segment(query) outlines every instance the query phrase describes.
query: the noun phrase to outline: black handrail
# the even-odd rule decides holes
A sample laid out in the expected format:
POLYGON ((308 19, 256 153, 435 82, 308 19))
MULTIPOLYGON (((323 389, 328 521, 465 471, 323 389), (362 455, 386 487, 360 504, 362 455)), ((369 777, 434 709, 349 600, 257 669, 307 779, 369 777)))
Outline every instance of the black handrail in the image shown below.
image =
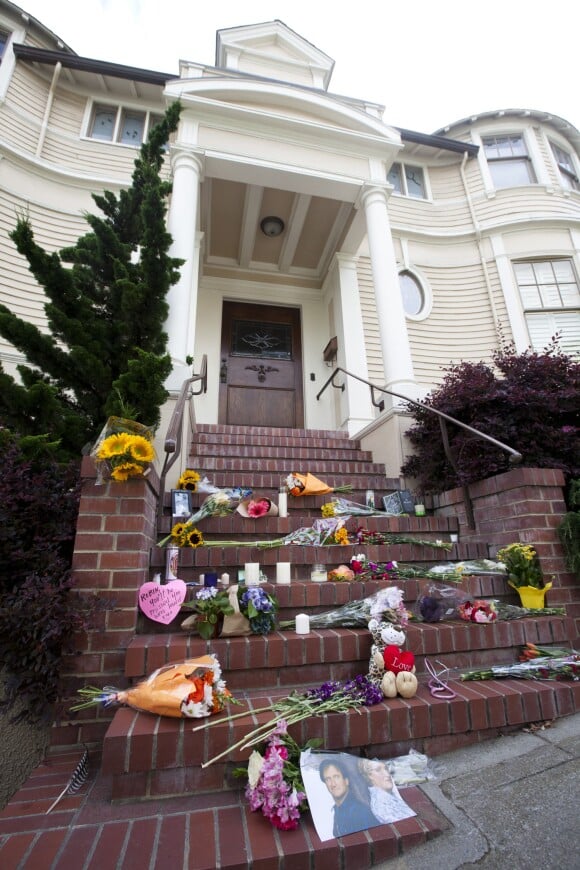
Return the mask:
POLYGON ((190 434, 196 431, 195 411, 191 399, 195 396, 207 393, 207 357, 204 353, 202 360, 200 374, 194 374, 183 382, 180 392, 171 417, 164 443, 165 459, 160 475, 160 483, 158 507, 158 520, 163 516, 166 476, 169 471, 181 454, 183 430, 183 416, 187 402, 189 412, 190 434), (193 390, 193 383, 198 383, 200 388, 193 390))
MULTIPOLYGON (((359 376, 341 367, 336 367, 315 398, 319 400, 326 388, 330 385, 338 389, 344 390, 345 384, 339 386, 334 383, 334 379, 341 372, 345 375, 367 385, 371 392, 371 400, 374 406, 384 409, 384 403, 375 401, 375 390, 401 399, 407 403, 423 409, 438 416, 441 430, 444 452, 451 466, 459 477, 459 472, 449 441, 447 421, 469 432, 478 439, 487 441, 506 452, 510 454, 509 461, 512 465, 519 464, 522 460, 522 454, 500 441, 460 421, 445 413, 423 403, 391 390, 378 386, 359 376)), ((467 484, 462 486, 468 524, 471 529, 476 528, 472 504, 467 484)))

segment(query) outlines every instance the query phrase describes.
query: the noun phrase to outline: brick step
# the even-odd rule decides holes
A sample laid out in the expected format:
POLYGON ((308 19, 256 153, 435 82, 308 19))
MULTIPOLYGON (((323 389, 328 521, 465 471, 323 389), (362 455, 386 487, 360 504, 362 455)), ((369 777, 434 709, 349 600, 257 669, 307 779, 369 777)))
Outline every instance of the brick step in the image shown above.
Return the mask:
POLYGON ((349 443, 359 447, 361 443, 356 440, 351 440, 347 432, 343 430, 305 429, 218 424, 198 423, 193 437, 194 441, 219 436, 221 441, 225 443, 227 439, 231 439, 231 443, 266 442, 277 443, 277 439, 283 439, 282 443, 287 443, 291 440, 311 446, 320 446, 313 442, 327 441, 349 443))
MULTIPOLYGON (((162 635, 139 635, 132 639, 126 651, 125 662, 125 676, 132 680, 140 679, 169 663, 204 655, 211 652, 216 654, 232 691, 255 689, 265 686, 275 689, 306 684, 320 684, 328 680, 349 679, 368 670, 372 638, 367 628, 314 629, 307 635, 299 635, 290 630, 272 632, 266 636, 222 637, 206 641, 195 633, 182 632, 162 635)), ((405 648, 414 653, 417 675, 428 674, 425 659, 435 659, 448 669, 462 669, 512 663, 517 660, 520 645, 529 642, 569 647, 573 629, 572 618, 562 616, 531 618, 480 625, 457 620, 436 624, 410 623, 406 629, 407 637, 405 648)))
MULTIPOLYGON (((237 570, 249 562, 258 562, 270 581, 274 581, 277 562, 284 561, 291 562, 291 579, 304 581, 309 578, 312 565, 319 563, 324 564, 329 570, 342 564, 348 564, 353 556, 364 551, 369 559, 377 563, 384 563, 394 560, 402 565, 406 563, 419 564, 427 568, 436 564, 469 559, 480 559, 487 556, 487 547, 482 544, 456 544, 450 552, 438 548, 414 544, 373 545, 362 547, 355 545, 328 545, 323 547, 301 546, 292 544, 269 548, 244 546, 238 535, 232 547, 215 547, 181 548, 179 555, 179 576, 185 580, 197 580, 196 571, 204 573, 206 569, 229 573, 232 581, 237 578, 237 570)), ((152 547, 150 561, 152 571, 164 572, 166 558, 165 548, 152 547)), ((253 536, 252 540, 273 539, 277 536, 274 532, 267 536, 253 536)), ((227 532, 222 538, 228 540, 227 532)), ((207 534, 208 541, 213 537, 207 534)))
MULTIPOLYGON (((322 737, 324 749, 347 751, 369 757, 394 757, 412 748, 431 756, 492 737, 528 723, 551 720, 580 710, 580 683, 568 682, 504 679, 480 682, 449 682, 457 696, 449 701, 432 697, 425 681, 421 680, 416 697, 407 700, 395 698, 370 707, 306 719, 292 726, 289 731, 301 746, 312 737, 322 737)), ((253 712, 286 696, 289 689, 248 692, 243 699, 252 715, 229 722, 222 713, 217 723, 200 731, 192 731, 202 721, 164 718, 126 708, 118 709, 104 739, 102 771, 112 777, 112 800, 147 799, 239 789, 239 782, 232 777, 232 768, 247 760, 250 750, 241 751, 233 747, 253 728, 271 719, 271 712, 253 712), (204 768, 200 765, 229 748, 224 758, 204 768)), ((240 712, 241 708, 232 706, 232 713, 240 712)))
MULTIPOLYGON (((196 469, 201 474, 213 475, 214 471, 236 471, 241 475, 246 475, 250 472, 259 471, 276 473, 279 480, 284 481, 288 473, 295 469, 295 463, 287 463, 286 467, 277 459, 268 457, 263 450, 256 455, 250 457, 238 455, 231 452, 225 456, 204 456, 202 460, 197 456, 197 464, 196 469)), ((326 482, 329 475, 333 477, 333 484, 338 486, 347 478, 351 479, 353 475, 369 475, 381 477, 383 484, 385 479, 384 465, 354 458, 340 461, 340 479, 336 479, 337 465, 337 459, 334 455, 334 451, 329 451, 329 455, 324 459, 320 459, 315 463, 311 461, 307 467, 316 477, 326 482)))
POLYGON ((158 869, 172 866, 202 870, 247 870, 251 867, 261 870, 327 870, 331 868, 368 868, 397 857, 448 829, 451 824, 417 786, 401 789, 405 801, 417 813, 416 817, 325 842, 319 841, 309 812, 302 817, 297 830, 282 832, 275 830, 260 812, 251 812, 240 788, 217 795, 190 795, 185 801, 181 798, 144 802, 124 802, 122 807, 110 805, 111 778, 97 772, 99 758, 91 756, 89 778, 77 794, 64 796, 48 819, 45 812, 66 786, 80 758, 81 751, 69 753, 51 753, 31 774, 0 815, 0 863, 5 869, 36 866, 62 870, 83 866, 94 868, 144 866, 158 869))
POLYGON ((238 444, 234 445, 221 443, 217 437, 214 441, 208 442, 196 441, 192 453, 198 465, 205 462, 206 457, 227 457, 231 456, 248 457, 261 457, 275 459, 287 459, 293 461, 291 471, 302 471, 300 466, 295 467, 294 463, 302 459, 302 466, 315 466, 319 460, 328 460, 330 453, 337 460, 344 461, 373 462, 372 452, 347 447, 341 442, 337 442, 342 446, 335 446, 331 449, 302 446, 274 446, 270 443, 253 444, 238 444))
MULTIPOLYGON (((241 466, 241 460, 233 470, 217 470, 207 473, 211 483, 218 488, 241 486, 248 487, 254 490, 268 489, 278 492, 288 471, 272 462, 273 470, 269 471, 259 470, 238 470, 241 466)), ((330 487, 350 485, 355 493, 362 494, 362 502, 367 489, 384 492, 391 491, 391 482, 386 477, 383 469, 375 473, 366 473, 363 466, 359 473, 342 473, 334 462, 331 470, 322 474, 317 475, 330 487)), ((318 506, 328 500, 329 495, 316 496, 318 506)), ((197 467, 192 459, 190 465, 203 475, 204 470, 197 467)), ((361 501, 360 495, 352 499, 355 501, 361 501)), ((352 495, 346 494, 349 499, 352 495)))

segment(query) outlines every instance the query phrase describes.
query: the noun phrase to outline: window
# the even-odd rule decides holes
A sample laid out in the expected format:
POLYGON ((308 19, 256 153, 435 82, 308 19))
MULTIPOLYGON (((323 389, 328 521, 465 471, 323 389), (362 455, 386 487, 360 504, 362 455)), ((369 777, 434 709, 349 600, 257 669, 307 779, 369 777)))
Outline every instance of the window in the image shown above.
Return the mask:
POLYGON ((560 175, 563 186, 569 189, 580 190, 580 183, 575 170, 571 154, 566 151, 552 142, 550 142, 551 147, 560 175))
POLYGON ((135 111, 116 106, 95 104, 92 113, 89 125, 88 136, 94 139, 138 146, 143 142, 152 126, 161 121, 161 116, 152 113, 135 111))
POLYGON ((417 316, 423 312, 425 305, 425 295, 422 286, 416 277, 409 270, 405 270, 399 273, 399 281, 405 314, 412 317, 417 316))
POLYGON ((574 354, 580 353, 580 292, 572 261, 568 259, 549 260, 514 263, 514 270, 524 310, 531 346, 539 351, 545 348, 556 333, 560 334, 560 346, 563 351, 574 354))
POLYGON ((423 170, 421 167, 406 164, 394 163, 391 168, 388 174, 388 182, 393 186, 394 191, 402 195, 426 199, 426 189, 423 170))
POLYGON ((492 136, 483 138, 484 153, 488 163, 490 173, 495 187, 501 188, 531 184, 536 181, 531 161, 527 149, 523 134, 492 136))
POLYGON ((10 36, 9 32, 0 29, 0 64, 5 52, 10 36))

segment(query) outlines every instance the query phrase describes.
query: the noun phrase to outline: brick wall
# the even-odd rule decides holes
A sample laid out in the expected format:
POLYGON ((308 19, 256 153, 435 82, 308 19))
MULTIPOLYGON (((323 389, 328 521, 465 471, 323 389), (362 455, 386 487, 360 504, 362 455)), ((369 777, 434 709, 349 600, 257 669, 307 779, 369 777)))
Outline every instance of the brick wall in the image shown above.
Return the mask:
POLYGON ((75 639, 75 654, 66 656, 63 666, 63 673, 68 700, 63 719, 53 727, 52 743, 60 745, 90 744, 101 739, 113 714, 112 710, 91 709, 69 714, 68 707, 73 704, 77 689, 86 685, 125 687, 124 668, 125 649, 135 632, 137 613, 137 590, 149 577, 150 549, 156 538, 156 516, 159 482, 157 474, 153 468, 147 477, 119 483, 107 479, 101 486, 97 484, 94 464, 89 457, 84 457, 82 468, 82 489, 72 570, 80 592, 96 593, 109 607, 96 615, 93 629, 75 639))
POLYGON ((439 516, 457 516, 460 524, 460 541, 465 542, 485 542, 489 547, 490 558, 495 558, 498 549, 510 543, 517 542, 534 545, 546 580, 554 579, 554 586, 548 597, 548 605, 566 604, 569 615, 574 616, 580 631, 580 589, 577 578, 566 570, 564 552, 556 531, 566 511, 564 496, 564 474, 558 469, 517 468, 469 486, 469 490, 473 505, 476 527, 475 531, 468 529, 461 488, 450 490, 434 498, 435 514, 439 516))

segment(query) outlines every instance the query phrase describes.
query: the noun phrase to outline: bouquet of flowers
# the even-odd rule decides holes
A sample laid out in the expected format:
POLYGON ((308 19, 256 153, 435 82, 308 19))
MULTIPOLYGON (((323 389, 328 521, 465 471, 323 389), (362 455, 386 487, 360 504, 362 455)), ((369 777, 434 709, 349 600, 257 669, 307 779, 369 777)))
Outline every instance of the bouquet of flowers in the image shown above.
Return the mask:
MULTIPOLYGON (((220 719, 221 723, 264 712, 273 712, 273 717, 250 732, 235 744, 201 765, 203 769, 236 749, 244 749, 269 739, 274 733, 280 721, 284 720, 288 727, 311 716, 317 716, 332 712, 341 712, 363 706, 371 706, 382 702, 384 698, 381 689, 373 684, 366 676, 360 675, 345 682, 333 681, 324 683, 319 688, 310 690, 303 694, 293 692, 285 698, 270 705, 220 719)), ((194 727, 193 732, 201 729, 206 725, 194 727)))
MULTIPOLYGON (((426 569, 425 567, 408 565, 402 567, 394 560, 383 563, 377 563, 369 559, 362 553, 351 558, 350 565, 357 579, 363 580, 367 579, 376 580, 392 581, 398 578, 434 578, 439 576, 434 569, 426 569)), ((463 568, 462 564, 456 564, 452 572, 446 573, 446 579, 459 583, 463 578, 463 568)))
POLYGON ((114 704, 126 705, 138 710, 175 718, 202 718, 221 711, 228 702, 239 703, 234 700, 221 677, 222 671, 215 655, 207 655, 162 667, 132 688, 123 691, 108 687, 101 689, 94 687, 86 687, 78 692, 83 701, 70 709, 78 710, 97 705, 107 707, 114 704))
POLYGON ((321 508, 323 517, 329 517, 345 515, 346 516, 384 516, 384 513, 366 505, 353 502, 343 498, 338 498, 324 504, 321 508))
POLYGON ((198 590, 193 600, 182 604, 183 608, 193 610, 196 616, 195 627, 201 637, 207 640, 215 635, 219 621, 226 615, 234 614, 234 610, 230 603, 228 592, 224 590, 219 590, 215 587, 204 587, 198 590))
MULTIPOLYGON (((270 549, 292 544, 306 546, 344 545, 349 543, 348 533, 344 525, 346 518, 315 519, 312 527, 304 527, 294 531, 282 538, 244 542, 244 547, 254 547, 260 549, 270 549)), ((240 546, 239 541, 220 540, 202 541, 204 545, 210 547, 217 547, 240 546)))
MULTIPOLYGON (((247 769, 236 769, 233 775, 248 777, 245 793, 252 811, 261 810, 264 817, 280 830, 293 830, 297 828, 300 815, 308 809, 304 787, 300 771, 300 746, 287 734, 287 722, 280 718, 275 728, 263 745, 261 751, 253 750, 250 756, 247 769)), ((307 747, 320 744, 320 740, 314 739, 308 742, 307 747)))
POLYGON ((393 533, 374 531, 359 527, 356 532, 356 537, 359 544, 364 545, 403 544, 412 544, 431 547, 446 550, 450 550, 453 545, 451 542, 445 542, 441 540, 429 540, 412 537, 399 535, 393 533))
POLYGON ((310 473, 302 474, 294 472, 286 477, 285 481, 288 491, 292 496, 321 495, 333 492, 350 492, 352 489, 352 485, 347 485, 335 487, 331 487, 310 473))
POLYGON ((498 551, 497 559, 504 564, 508 575, 508 584, 514 588, 528 586, 541 589, 545 588, 542 572, 537 559, 537 554, 532 546, 519 543, 513 543, 498 551))
POLYGON ((561 658, 566 656, 574 652, 573 650, 568 650, 560 648, 548 647, 539 647, 535 644, 531 642, 527 642, 522 646, 518 660, 522 662, 534 660, 540 657, 561 658))
POLYGON ((493 601, 488 601, 476 599, 472 601, 468 600, 460 604, 458 608, 458 616, 465 621, 469 621, 479 623, 490 623, 495 621, 498 615, 493 601))
POLYGON ((261 588, 262 587, 238 587, 238 598, 241 612, 248 618, 252 633, 265 635, 274 630, 276 623, 276 613, 278 609, 278 601, 261 588))
POLYGON ((460 676, 460 680, 481 680, 494 679, 503 677, 544 680, 565 680, 580 681, 580 654, 572 651, 568 655, 557 657, 540 657, 509 665, 502 665, 492 666, 486 669, 476 669, 463 672, 460 676))
POLYGON ((143 476, 148 472, 151 463, 155 457, 155 452, 152 444, 153 432, 150 428, 131 420, 117 417, 110 417, 101 432, 90 454, 94 458, 97 469, 97 483, 102 484, 104 473, 108 473, 111 478, 116 481, 125 481, 130 478, 143 476))
MULTIPOLYGON (((310 627, 315 629, 334 628, 349 628, 368 627, 368 623, 371 618, 378 618, 405 627, 408 622, 408 614, 403 601, 403 593, 399 588, 394 586, 381 589, 367 598, 348 602, 340 607, 323 613, 310 615, 309 621, 310 627)), ((294 629, 296 620, 292 619, 280 622, 279 629, 294 629)))

